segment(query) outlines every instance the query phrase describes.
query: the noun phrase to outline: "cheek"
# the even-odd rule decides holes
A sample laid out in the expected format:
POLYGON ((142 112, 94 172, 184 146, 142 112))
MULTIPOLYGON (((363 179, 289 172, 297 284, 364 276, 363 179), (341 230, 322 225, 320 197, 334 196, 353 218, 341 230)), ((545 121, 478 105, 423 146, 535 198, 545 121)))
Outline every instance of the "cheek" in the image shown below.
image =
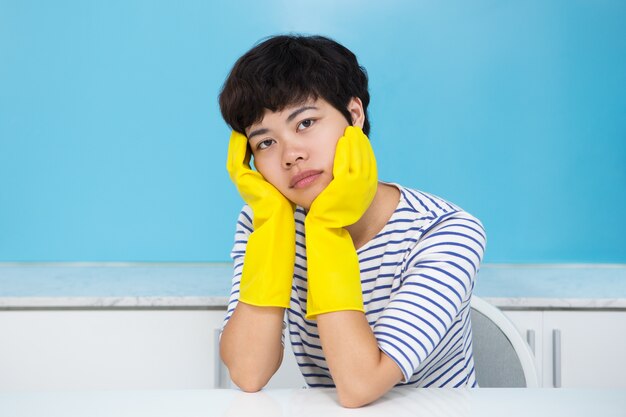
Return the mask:
POLYGON ((278 187, 279 173, 280 169, 276 169, 275 162, 273 162, 269 156, 262 156, 264 157, 254 159, 254 165, 257 171, 269 182, 276 187, 278 187))
POLYGON ((323 149, 323 158, 325 167, 331 174, 334 165, 334 161, 336 150, 336 146, 341 134, 335 138, 334 136, 327 140, 323 149))

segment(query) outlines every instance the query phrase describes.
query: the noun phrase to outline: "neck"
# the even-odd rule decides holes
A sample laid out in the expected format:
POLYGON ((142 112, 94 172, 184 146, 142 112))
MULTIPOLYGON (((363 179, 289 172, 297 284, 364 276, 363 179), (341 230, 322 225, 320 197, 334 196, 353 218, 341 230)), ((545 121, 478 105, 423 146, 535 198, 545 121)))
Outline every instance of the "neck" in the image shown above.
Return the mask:
POLYGON ((355 223, 344 228, 350 233, 356 249, 358 249, 371 240, 385 225, 397 207, 400 195, 399 190, 394 186, 383 184, 379 182, 376 194, 372 202, 362 217, 355 223))

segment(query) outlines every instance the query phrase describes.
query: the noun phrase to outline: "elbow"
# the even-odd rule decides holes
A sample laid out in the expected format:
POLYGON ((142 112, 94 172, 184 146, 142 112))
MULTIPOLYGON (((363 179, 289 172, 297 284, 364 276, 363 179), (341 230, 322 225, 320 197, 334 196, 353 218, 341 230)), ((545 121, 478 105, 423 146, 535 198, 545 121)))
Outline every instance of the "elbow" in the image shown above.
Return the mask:
POLYGON ((275 367, 268 367, 266 362, 259 363, 258 361, 247 358, 232 358, 222 354, 221 356, 224 364, 228 370, 229 376, 233 384, 243 391, 249 393, 257 392, 265 387, 280 365, 280 361, 275 367))
POLYGON ((254 393, 260 391, 263 387, 265 385, 256 384, 253 382, 248 381, 244 381, 239 383, 235 382, 235 383, 243 392, 250 393, 254 393))
POLYGON ((340 405, 345 408, 359 408, 369 404, 374 400, 368 400, 362 397, 358 396, 354 396, 350 395, 343 396, 339 395, 339 401, 340 405))
POLYGON ((369 404, 369 402, 363 401, 357 398, 347 397, 345 398, 339 397, 339 402, 342 407, 347 408, 359 408, 369 404))
POLYGON ((359 408, 367 405, 378 399, 382 395, 376 395, 370 391, 369 387, 358 384, 347 384, 342 386, 337 385, 337 392, 340 405, 345 408, 359 408))
POLYGON ((257 375, 249 374, 231 374, 231 379, 233 383, 243 391, 248 393, 252 393, 260 391, 268 382, 265 378, 261 378, 257 375))

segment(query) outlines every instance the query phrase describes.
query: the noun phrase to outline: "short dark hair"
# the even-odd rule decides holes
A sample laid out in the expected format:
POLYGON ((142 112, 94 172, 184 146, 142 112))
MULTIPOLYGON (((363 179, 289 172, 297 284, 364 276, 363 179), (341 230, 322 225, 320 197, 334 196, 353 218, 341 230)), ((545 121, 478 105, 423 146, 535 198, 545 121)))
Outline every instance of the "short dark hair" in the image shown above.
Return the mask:
POLYGON ((269 38, 258 44, 238 59, 227 78, 219 95, 219 102, 222 115, 227 124, 236 131, 245 134, 245 129, 262 119, 266 108, 273 112, 282 110, 288 106, 302 103, 309 99, 322 98, 343 114, 351 126, 352 119, 347 107, 352 97, 358 97, 362 101, 365 119, 363 129, 367 136, 370 128, 367 109, 370 100, 366 70, 360 66, 355 55, 349 50, 335 41, 322 36, 278 35, 269 38))

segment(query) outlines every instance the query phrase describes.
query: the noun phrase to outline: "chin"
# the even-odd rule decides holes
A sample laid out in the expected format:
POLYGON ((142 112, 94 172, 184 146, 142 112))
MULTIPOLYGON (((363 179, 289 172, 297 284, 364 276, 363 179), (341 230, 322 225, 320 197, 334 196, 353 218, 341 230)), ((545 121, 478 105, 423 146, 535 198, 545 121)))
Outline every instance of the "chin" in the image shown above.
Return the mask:
POLYGON ((306 210, 308 211, 309 210, 311 205, 319 193, 315 193, 315 195, 311 197, 301 195, 295 196, 292 198, 287 197, 290 201, 298 206, 302 207, 306 210))
POLYGON ((293 203, 303 208, 307 211, 309 210, 313 200, 305 200, 300 199, 296 200, 292 200, 293 203))
POLYGON ((303 190, 292 196, 294 198, 287 197, 290 201, 308 211, 315 200, 328 185, 328 183, 324 182, 308 189, 304 193, 303 190))

